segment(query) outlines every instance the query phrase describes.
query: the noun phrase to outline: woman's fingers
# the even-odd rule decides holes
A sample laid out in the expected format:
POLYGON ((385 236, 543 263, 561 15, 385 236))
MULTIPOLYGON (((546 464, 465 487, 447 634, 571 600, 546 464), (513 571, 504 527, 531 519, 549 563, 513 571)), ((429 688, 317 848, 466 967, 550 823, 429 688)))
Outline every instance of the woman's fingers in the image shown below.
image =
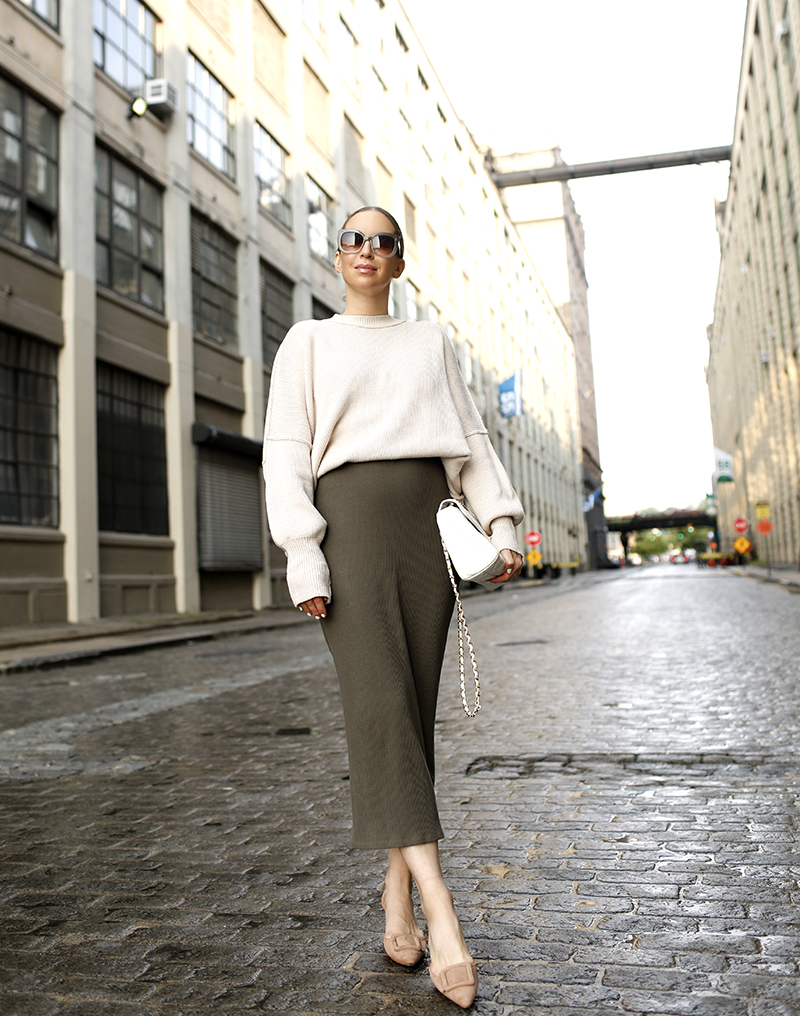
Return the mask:
POLYGON ((318 596, 302 602, 298 605, 298 609, 304 612, 309 616, 314 617, 318 619, 322 619, 326 617, 326 600, 322 597, 318 596))
POLYGON ((523 557, 518 553, 509 549, 505 549, 500 552, 506 565, 505 570, 498 576, 488 581, 494 584, 500 584, 509 580, 520 574, 523 564, 523 557))

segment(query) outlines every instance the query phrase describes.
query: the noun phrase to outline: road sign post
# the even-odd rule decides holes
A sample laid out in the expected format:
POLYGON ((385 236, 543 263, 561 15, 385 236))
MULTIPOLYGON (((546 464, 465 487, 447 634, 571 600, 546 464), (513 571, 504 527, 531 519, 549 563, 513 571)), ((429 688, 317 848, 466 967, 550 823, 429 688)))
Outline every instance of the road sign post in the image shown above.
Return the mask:
POLYGON ((765 538, 764 542, 766 549, 768 576, 771 577, 771 564, 769 539, 767 538, 773 527, 772 523, 769 519, 769 507, 765 502, 755 504, 757 515, 759 511, 759 504, 765 504, 767 509, 767 514, 761 516, 756 528, 765 538))

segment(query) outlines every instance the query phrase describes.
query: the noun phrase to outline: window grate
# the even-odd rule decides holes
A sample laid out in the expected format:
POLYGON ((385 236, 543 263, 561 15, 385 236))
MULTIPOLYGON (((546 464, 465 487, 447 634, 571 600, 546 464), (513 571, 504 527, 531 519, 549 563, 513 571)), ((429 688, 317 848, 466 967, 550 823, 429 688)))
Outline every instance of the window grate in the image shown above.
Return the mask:
POLYGON ((54 348, 40 341, 0 328, 0 523, 48 527, 56 527, 59 521, 58 508, 57 352, 54 348))
POLYGON ((270 368, 274 362, 275 356, 282 340, 293 323, 293 297, 294 283, 280 272, 262 260, 260 266, 261 299, 262 349, 264 366, 270 368))
POLYGON ((97 419, 99 528, 104 531, 165 535, 169 534, 166 448, 163 386, 127 371, 99 362, 97 366, 97 419))
POLYGON ((236 242, 207 219, 192 211, 191 226, 192 294, 194 331, 216 341, 238 348, 237 312, 237 287, 236 242))

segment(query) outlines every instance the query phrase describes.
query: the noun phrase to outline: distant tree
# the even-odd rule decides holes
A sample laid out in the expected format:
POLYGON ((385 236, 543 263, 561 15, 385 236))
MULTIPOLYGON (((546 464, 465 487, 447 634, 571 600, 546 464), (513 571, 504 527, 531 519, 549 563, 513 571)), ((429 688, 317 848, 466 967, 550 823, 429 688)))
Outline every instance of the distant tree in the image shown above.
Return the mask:
POLYGON ((664 554, 668 552, 669 548, 668 541, 660 530, 650 530, 637 533, 635 541, 631 549, 635 553, 640 555, 644 560, 651 556, 664 554))

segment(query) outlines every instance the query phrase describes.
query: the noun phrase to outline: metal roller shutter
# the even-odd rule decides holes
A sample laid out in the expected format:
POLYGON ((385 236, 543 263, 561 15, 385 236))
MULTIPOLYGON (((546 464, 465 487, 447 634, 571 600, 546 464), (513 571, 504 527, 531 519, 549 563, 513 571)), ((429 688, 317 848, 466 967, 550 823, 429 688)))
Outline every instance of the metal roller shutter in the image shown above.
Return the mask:
POLYGON ((250 457, 226 449, 198 445, 198 516, 199 566, 201 570, 215 571, 242 571, 259 572, 263 570, 263 562, 260 471, 258 461, 250 457))

